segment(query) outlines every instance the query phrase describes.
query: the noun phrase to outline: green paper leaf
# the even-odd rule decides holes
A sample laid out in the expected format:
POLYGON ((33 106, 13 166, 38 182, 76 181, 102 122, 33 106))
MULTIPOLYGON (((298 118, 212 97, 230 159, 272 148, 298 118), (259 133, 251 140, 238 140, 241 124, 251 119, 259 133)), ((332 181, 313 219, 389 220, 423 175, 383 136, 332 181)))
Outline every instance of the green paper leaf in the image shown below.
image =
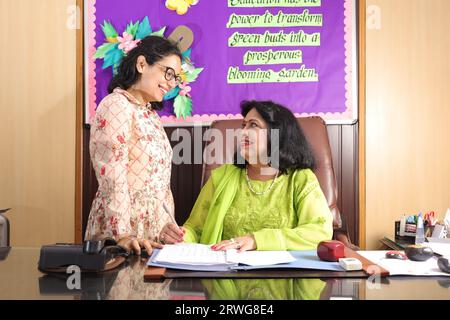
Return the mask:
POLYGON ((134 39, 135 37, 140 24, 139 21, 134 24, 131 21, 130 23, 127 27, 125 32, 126 32, 131 35, 132 35, 134 39))
POLYGON ((151 33, 151 35, 163 37, 164 35, 164 33, 166 29, 166 27, 161 28, 159 31, 158 31, 151 33))
POLYGON ((114 27, 108 22, 104 21, 104 23, 102 26, 102 28, 106 38, 114 38, 118 36, 118 34, 114 27))
POLYGON ((180 86, 178 86, 174 88, 170 91, 164 96, 164 101, 166 101, 174 98, 178 95, 181 90, 179 87, 180 86))
POLYGON ((116 44, 114 43, 105 43, 99 47, 96 51, 93 58, 96 59, 103 59, 108 52, 112 49, 113 49, 116 44))
POLYGON ((139 27, 137 31, 135 39, 143 39, 148 36, 152 33, 152 29, 149 22, 148 17, 145 17, 139 25, 139 27))
POLYGON ((187 50, 183 53, 182 54, 182 59, 185 60, 186 58, 190 58, 190 57, 192 50, 190 47, 188 50, 187 50))
POLYGON ((117 48, 119 44, 115 44, 115 48, 111 49, 105 56, 104 61, 102 68, 105 69, 112 66, 113 67, 119 64, 122 59, 124 55, 123 50, 117 48))
POLYGON ((189 73, 186 74, 186 81, 189 83, 191 83, 195 81, 198 77, 200 73, 205 69, 203 68, 196 68, 193 72, 189 73))
POLYGON ((191 115, 192 109, 192 100, 188 97, 179 95, 175 98, 174 103, 174 111, 175 115, 179 118, 182 117, 186 120, 186 117, 191 115))

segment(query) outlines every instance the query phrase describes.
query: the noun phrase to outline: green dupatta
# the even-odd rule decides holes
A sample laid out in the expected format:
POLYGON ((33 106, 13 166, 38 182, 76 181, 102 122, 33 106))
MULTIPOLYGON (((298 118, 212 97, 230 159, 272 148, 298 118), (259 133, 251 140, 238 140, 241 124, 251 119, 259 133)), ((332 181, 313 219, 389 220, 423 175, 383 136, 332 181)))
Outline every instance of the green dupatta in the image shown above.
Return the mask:
POLYGON ((215 190, 204 225, 202 234, 200 239, 200 243, 205 244, 214 244, 219 242, 222 240, 223 222, 225 216, 233 201, 238 188, 239 181, 239 177, 241 170, 233 165, 224 165, 221 167, 212 171, 211 177, 215 190))

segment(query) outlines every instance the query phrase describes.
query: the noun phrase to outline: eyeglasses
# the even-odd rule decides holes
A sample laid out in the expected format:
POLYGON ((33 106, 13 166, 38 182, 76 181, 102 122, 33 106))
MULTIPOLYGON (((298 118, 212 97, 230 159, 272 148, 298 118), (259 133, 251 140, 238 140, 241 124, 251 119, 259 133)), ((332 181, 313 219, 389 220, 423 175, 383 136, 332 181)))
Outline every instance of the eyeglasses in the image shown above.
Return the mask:
POLYGON ((174 69, 170 67, 162 65, 163 64, 155 63, 158 65, 164 68, 165 68, 165 79, 168 81, 175 80, 176 87, 177 86, 179 86, 183 82, 182 78, 178 75, 176 73, 174 69))

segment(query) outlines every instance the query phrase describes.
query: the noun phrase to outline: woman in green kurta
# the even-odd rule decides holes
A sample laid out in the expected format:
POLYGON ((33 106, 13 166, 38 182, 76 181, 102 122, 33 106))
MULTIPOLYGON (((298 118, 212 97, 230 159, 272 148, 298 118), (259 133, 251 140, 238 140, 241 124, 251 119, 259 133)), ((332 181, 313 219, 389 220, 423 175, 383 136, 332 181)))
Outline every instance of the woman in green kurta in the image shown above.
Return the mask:
POLYGON ((170 224, 163 228, 160 238, 167 243, 187 242, 194 243, 211 244, 214 250, 238 249, 239 251, 252 250, 304 250, 315 249, 320 241, 331 239, 333 231, 332 226, 332 215, 318 181, 312 170, 315 164, 313 155, 304 135, 293 114, 286 108, 269 101, 247 101, 240 106, 244 117, 239 150, 236 155, 234 164, 228 164, 212 171, 211 176, 203 188, 184 227, 184 238, 172 231, 170 224))

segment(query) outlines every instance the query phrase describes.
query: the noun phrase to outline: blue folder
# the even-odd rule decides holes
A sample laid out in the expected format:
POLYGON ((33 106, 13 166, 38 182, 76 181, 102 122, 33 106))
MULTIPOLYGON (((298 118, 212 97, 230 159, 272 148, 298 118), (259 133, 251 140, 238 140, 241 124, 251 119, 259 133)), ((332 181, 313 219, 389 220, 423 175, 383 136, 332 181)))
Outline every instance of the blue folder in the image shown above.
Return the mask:
POLYGON ((207 265, 193 265, 185 264, 163 263, 156 262, 154 261, 160 249, 155 249, 147 264, 148 266, 169 268, 174 269, 196 271, 208 271, 215 272, 232 271, 247 270, 270 269, 311 269, 316 270, 337 271, 341 272, 346 270, 336 262, 329 262, 323 261, 318 258, 316 250, 298 251, 288 251, 296 260, 296 261, 288 263, 258 266, 250 266, 242 264, 229 264, 207 265))

